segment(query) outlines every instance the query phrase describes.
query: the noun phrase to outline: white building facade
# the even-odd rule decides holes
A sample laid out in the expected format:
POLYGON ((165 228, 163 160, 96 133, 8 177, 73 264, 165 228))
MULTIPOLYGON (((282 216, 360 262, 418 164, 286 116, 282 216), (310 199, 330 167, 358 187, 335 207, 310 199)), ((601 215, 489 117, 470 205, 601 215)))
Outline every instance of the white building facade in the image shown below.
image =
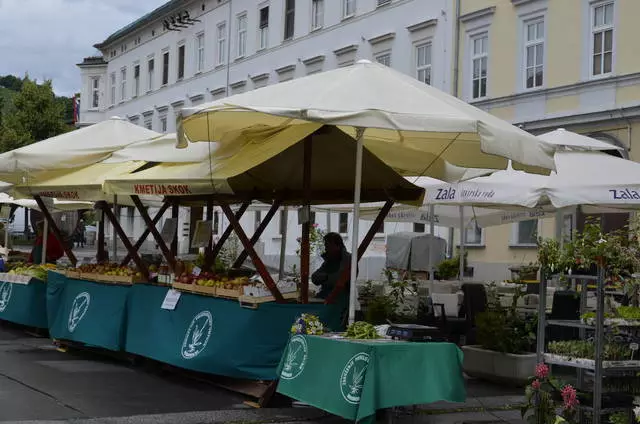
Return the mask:
MULTIPOLYGON (((375 60, 447 92, 451 92, 455 18, 452 0, 210 0, 187 1, 172 0, 115 33, 96 46, 102 53, 101 57, 86 58, 79 66, 82 74, 80 125, 89 125, 114 116, 126 117, 132 122, 159 132, 174 132, 176 116, 181 109, 261 87, 352 64, 361 59, 375 60)), ((376 278, 384 264, 384 233, 403 231, 425 231, 422 225, 387 223, 366 254, 376 265, 365 265, 361 278, 376 278)), ((263 236, 261 244, 267 262, 276 265, 280 250, 281 224, 275 218, 263 236)), ((347 242, 352 223, 349 214, 317 214, 316 221, 322 227, 343 233, 347 242)), ((294 264, 299 230, 296 213, 289 213, 287 261, 294 264)), ((256 208, 244 214, 243 223, 248 233, 252 232, 260 215, 264 216, 267 211, 256 208)), ((136 219, 126 212, 133 235, 143 232, 136 219)), ((184 252, 187 248, 188 235, 180 234, 184 252)), ((366 232, 371 223, 363 221, 360 232, 366 232)))

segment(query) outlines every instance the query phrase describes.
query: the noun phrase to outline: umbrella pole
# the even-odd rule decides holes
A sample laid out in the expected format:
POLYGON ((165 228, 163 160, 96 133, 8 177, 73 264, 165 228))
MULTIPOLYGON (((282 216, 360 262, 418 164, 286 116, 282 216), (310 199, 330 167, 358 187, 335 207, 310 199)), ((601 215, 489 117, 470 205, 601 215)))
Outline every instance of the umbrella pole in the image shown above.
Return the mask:
POLYGON ((174 200, 172 207, 172 218, 176 220, 176 230, 174 233, 170 248, 171 250, 171 254, 176 258, 178 254, 178 231, 179 209, 179 200, 174 200))
MULTIPOLYGON (((113 258, 113 262, 117 262, 117 235, 115 225, 115 223, 112 223, 112 246, 113 258)), ((114 217, 117 222, 119 218, 119 211, 117 201, 117 195, 114 195, 113 209, 113 213, 114 217)))
MULTIPOLYGON (((96 262, 99 263, 103 262, 105 258, 105 240, 104 242, 105 234, 105 229, 104 214, 102 210, 99 210, 100 217, 98 223, 97 248, 97 253, 96 262)), ((130 257, 127 257, 127 262, 122 264, 124 266, 128 264, 130 257)))
POLYGON ((285 206, 282 211, 281 221, 280 224, 282 233, 281 236, 280 256, 279 269, 279 281, 284 279, 286 259, 287 230, 288 226, 288 208, 289 207, 285 206))
POLYGON ((460 205, 459 209, 460 217, 460 243, 459 256, 460 254, 459 261, 459 279, 461 283, 463 281, 464 273, 464 265, 465 245, 466 239, 465 235, 464 214, 464 207, 460 205))
POLYGON ((434 283, 435 279, 434 272, 433 256, 435 224, 434 220, 435 206, 430 204, 429 209, 429 220, 430 234, 431 236, 429 242, 429 251, 428 266, 430 274, 430 285, 429 290, 432 295, 434 288, 434 283))
POLYGON ((42 251, 41 264, 46 264, 47 262, 47 257, 46 252, 47 248, 48 236, 49 229, 48 222, 45 218, 43 228, 43 240, 42 251))
POLYGON ((305 216, 302 224, 302 228, 300 252, 300 270, 301 288, 300 297, 301 303, 308 303, 309 279, 311 275, 310 270, 310 255, 311 251, 310 246, 311 216, 310 204, 311 196, 311 178, 312 156, 312 139, 310 135, 304 140, 303 189, 305 216))
POLYGON ((363 142, 364 128, 356 128, 356 139, 357 143, 356 148, 355 186, 354 191, 354 201, 352 241, 351 258, 349 305, 349 312, 348 319, 349 325, 355 321, 355 311, 357 292, 356 282, 357 280, 358 250, 359 236, 359 227, 360 213, 359 215, 361 192, 362 172, 363 150, 363 142))

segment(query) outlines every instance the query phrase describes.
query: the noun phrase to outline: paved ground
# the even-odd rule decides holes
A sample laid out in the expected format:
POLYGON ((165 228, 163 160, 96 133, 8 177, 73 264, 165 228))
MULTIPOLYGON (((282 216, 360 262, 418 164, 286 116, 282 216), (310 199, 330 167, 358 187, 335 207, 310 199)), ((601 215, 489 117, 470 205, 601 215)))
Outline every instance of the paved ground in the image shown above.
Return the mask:
MULTIPOLYGON (((39 424, 58 423, 91 424, 196 424, 230 422, 250 424, 255 423, 295 423, 299 422, 332 424, 345 422, 305 405, 284 409, 252 409, 243 404, 245 397, 211 385, 171 373, 160 373, 151 369, 143 369, 88 353, 64 353, 57 351, 49 339, 35 337, 14 326, 0 323, 0 423, 39 424)), ((517 406, 522 400, 521 389, 496 386, 470 380, 467 385, 468 401, 463 404, 439 403, 399 412, 393 421, 437 424, 454 424, 476 422, 521 422, 517 406)))

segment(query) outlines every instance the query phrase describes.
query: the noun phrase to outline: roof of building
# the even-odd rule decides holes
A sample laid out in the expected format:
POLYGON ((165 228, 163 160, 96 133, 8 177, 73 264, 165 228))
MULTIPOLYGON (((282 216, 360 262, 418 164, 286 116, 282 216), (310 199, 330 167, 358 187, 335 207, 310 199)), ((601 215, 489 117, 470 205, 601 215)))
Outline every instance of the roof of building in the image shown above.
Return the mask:
POLYGON ((139 28, 154 21, 155 20, 167 14, 173 10, 185 4, 185 0, 170 0, 161 6, 115 32, 100 43, 94 45, 94 47, 100 49, 108 45, 121 38, 130 34, 139 28))
POLYGON ((102 56, 89 56, 91 57, 86 57, 84 58, 82 63, 77 64, 77 66, 94 66, 107 65, 107 63, 102 56))

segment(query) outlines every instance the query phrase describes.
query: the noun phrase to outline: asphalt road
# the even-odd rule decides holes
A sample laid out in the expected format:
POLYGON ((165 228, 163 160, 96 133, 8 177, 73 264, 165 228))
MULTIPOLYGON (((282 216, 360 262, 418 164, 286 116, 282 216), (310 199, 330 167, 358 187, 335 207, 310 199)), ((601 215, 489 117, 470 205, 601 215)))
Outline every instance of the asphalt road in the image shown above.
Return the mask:
POLYGON ((60 420, 105 417, 116 417, 201 411, 232 410, 246 411, 243 396, 209 384, 192 380, 173 373, 160 374, 103 357, 84 353, 64 353, 57 351, 49 339, 32 337, 19 328, 0 323, 0 422, 34 420, 60 420))

